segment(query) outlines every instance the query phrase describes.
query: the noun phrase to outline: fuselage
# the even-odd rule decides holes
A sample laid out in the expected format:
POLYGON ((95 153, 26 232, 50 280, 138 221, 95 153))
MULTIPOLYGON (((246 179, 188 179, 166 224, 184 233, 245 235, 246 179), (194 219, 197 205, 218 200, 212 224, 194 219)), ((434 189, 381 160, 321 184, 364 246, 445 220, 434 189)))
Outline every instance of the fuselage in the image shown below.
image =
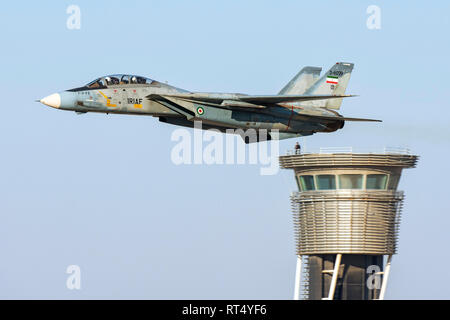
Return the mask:
MULTIPOLYGON (((204 128, 216 128, 222 131, 229 128, 234 129, 258 129, 277 130, 281 132, 300 135, 308 135, 318 132, 331 132, 343 127, 343 120, 329 120, 311 121, 311 114, 321 116, 336 117, 337 113, 328 109, 302 107, 291 105, 281 105, 255 111, 244 108, 238 109, 220 108, 203 103, 189 102, 189 104, 184 103, 183 107, 192 111, 193 116, 182 114, 157 101, 147 98, 152 95, 164 95, 190 92, 161 82, 138 76, 128 75, 112 75, 97 79, 82 87, 71 89, 54 94, 40 100, 44 104, 58 109, 72 111, 79 113, 93 112, 119 114, 146 115, 157 117, 164 122, 184 126, 192 126, 193 121, 201 121, 205 124, 204 128), (306 114, 310 117, 301 116, 306 114)), ((223 97, 224 101, 235 94, 211 93, 211 95, 223 97)))

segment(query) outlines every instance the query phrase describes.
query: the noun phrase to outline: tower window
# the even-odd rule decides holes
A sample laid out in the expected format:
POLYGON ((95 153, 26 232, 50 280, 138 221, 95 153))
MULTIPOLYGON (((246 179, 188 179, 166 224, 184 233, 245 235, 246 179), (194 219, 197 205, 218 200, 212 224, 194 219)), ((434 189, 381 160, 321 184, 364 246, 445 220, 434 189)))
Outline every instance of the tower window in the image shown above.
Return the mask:
POLYGON ((363 185, 363 175, 361 174, 341 174, 339 177, 339 183, 340 189, 362 189, 363 185))
POLYGON ((385 174, 368 174, 367 176, 366 189, 386 189, 387 181, 387 175, 385 174))
POLYGON ((305 176, 300 176, 300 183, 301 191, 306 191, 315 190, 314 179, 315 178, 311 175, 303 175, 305 176))
POLYGON ((317 175, 316 177, 316 181, 317 189, 320 190, 325 190, 336 189, 336 185, 335 176, 333 175, 317 175))

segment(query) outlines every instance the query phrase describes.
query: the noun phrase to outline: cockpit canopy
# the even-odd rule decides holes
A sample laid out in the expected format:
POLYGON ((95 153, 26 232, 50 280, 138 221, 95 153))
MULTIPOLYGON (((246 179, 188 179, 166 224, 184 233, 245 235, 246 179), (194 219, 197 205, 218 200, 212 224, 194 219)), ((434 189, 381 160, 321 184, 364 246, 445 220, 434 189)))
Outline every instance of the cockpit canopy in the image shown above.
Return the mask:
POLYGON ((116 85, 134 85, 138 84, 146 85, 151 84, 154 80, 140 76, 134 75, 118 74, 110 75, 99 78, 92 81, 85 86, 91 88, 98 88, 111 86, 116 85))

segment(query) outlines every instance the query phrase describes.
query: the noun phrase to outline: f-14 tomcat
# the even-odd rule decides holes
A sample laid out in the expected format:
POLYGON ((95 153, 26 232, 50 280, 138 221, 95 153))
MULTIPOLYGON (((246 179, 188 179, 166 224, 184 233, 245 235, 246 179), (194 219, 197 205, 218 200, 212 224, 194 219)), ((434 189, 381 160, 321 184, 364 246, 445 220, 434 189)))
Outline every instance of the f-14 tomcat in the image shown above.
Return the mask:
MULTIPOLYGON (((83 113, 92 112, 157 116, 161 122, 194 128, 194 121, 201 121, 203 130, 214 128, 225 133, 229 129, 244 129, 239 131, 254 128, 258 132, 265 128, 269 134, 263 140, 290 138, 311 135, 317 132, 333 132, 343 127, 346 121, 380 121, 378 120, 342 117, 338 112, 343 99, 353 95, 344 95, 354 65, 352 63, 338 62, 320 78, 322 67, 305 67, 276 95, 249 95, 237 93, 212 93, 192 92, 147 78, 135 75, 119 74, 101 77, 82 87, 71 89, 50 95, 40 100, 40 102, 51 107, 83 113)), ((258 135, 256 141, 260 140, 258 135)))

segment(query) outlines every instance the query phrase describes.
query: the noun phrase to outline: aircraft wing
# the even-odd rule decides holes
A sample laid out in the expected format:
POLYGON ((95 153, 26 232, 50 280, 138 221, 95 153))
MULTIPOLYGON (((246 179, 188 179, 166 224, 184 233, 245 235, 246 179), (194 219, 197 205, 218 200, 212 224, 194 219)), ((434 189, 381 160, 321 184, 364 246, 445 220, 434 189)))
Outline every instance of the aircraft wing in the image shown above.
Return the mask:
MULTIPOLYGON (((150 100, 156 101, 169 109, 182 115, 189 119, 193 118, 195 114, 194 113, 190 108, 185 106, 184 103, 178 103, 177 99, 172 98, 168 96, 155 94, 152 94, 146 97, 150 100)), ((183 100, 180 101, 183 102, 183 100)))
MULTIPOLYGON (((182 115, 186 116, 187 120, 193 118, 196 114, 190 109, 190 105, 193 102, 200 102, 203 104, 212 106, 232 109, 237 108, 250 108, 255 109, 264 108, 266 107, 261 105, 260 97, 266 98, 269 97, 280 97, 278 96, 244 96, 244 97, 258 100, 259 101, 251 100, 250 101, 255 101, 258 105, 252 103, 248 101, 236 100, 231 100, 229 96, 227 100, 213 100, 212 98, 208 101, 189 99, 184 99, 182 98, 191 94, 162 95, 156 94, 150 94, 147 98, 158 102, 170 109, 182 115)), ((304 113, 300 113, 295 116, 297 117, 309 119, 324 120, 338 121, 336 120, 351 121, 358 121, 381 122, 381 120, 360 118, 354 118, 338 116, 328 116, 304 113)), ((316 99, 323 99, 323 95, 319 96, 312 96, 316 99)), ((326 96, 329 97, 334 98, 337 96, 326 96)), ((294 97, 292 96, 280 96, 283 97, 294 97)), ((276 104, 274 101, 271 105, 276 104)))
POLYGON ((174 94, 150 95, 147 98, 154 100, 162 98, 170 99, 171 98, 179 99, 192 102, 197 102, 213 104, 217 106, 227 107, 250 108, 263 108, 272 105, 285 102, 295 102, 341 98, 352 97, 355 95, 254 95, 232 94, 199 93, 178 93, 174 94))

